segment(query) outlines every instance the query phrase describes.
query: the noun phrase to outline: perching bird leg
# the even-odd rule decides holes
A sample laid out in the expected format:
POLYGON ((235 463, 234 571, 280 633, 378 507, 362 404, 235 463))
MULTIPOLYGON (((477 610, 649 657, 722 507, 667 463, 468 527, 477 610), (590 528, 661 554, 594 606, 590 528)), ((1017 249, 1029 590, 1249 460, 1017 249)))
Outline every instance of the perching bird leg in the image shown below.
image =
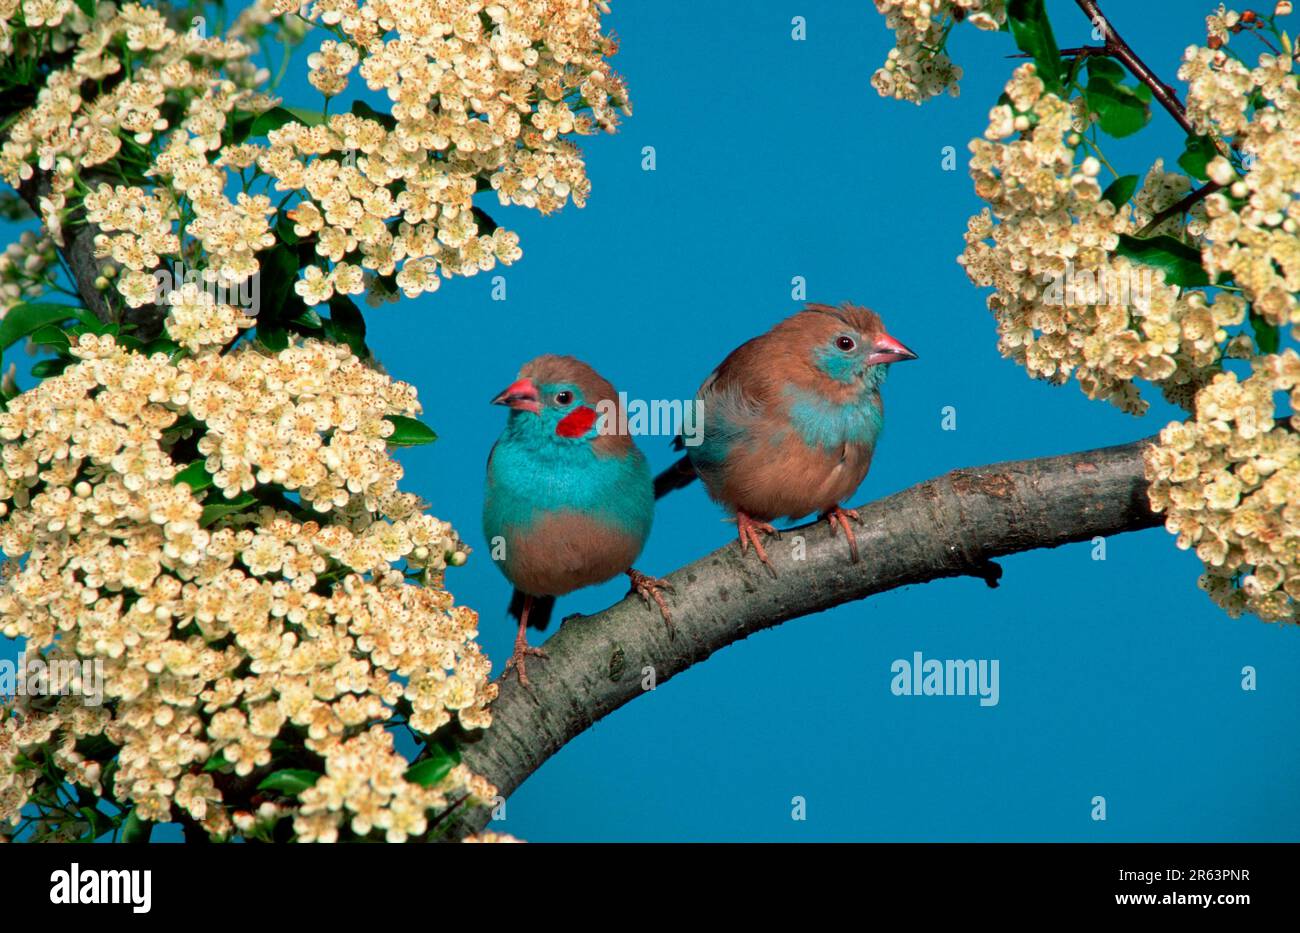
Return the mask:
POLYGON ((548 656, 543 649, 530 646, 527 641, 526 631, 529 612, 532 606, 533 599, 532 595, 526 595, 520 615, 519 626, 512 656, 506 663, 503 673, 503 679, 513 668, 516 672, 520 684, 525 687, 530 687, 530 682, 526 676, 525 663, 525 658, 531 655, 545 660, 548 656))
POLYGON ((668 581, 650 576, 631 568, 626 572, 631 581, 631 588, 630 593, 637 593, 649 609, 652 600, 658 607, 668 630, 670 639, 675 637, 675 630, 666 601, 661 591, 666 590, 673 592, 675 588, 668 581))
POLYGON ((779 538, 781 532, 769 523, 758 522, 742 511, 737 510, 736 515, 738 530, 738 538, 741 551, 745 553, 751 543, 760 560, 775 577, 776 572, 769 560, 761 541, 760 535, 773 535, 779 538))
POLYGON ((843 529, 850 547, 851 560, 854 564, 860 561, 858 547, 854 533, 849 523, 849 518, 861 525, 861 519, 857 510, 851 509, 845 509, 837 506, 823 514, 829 523, 832 535, 836 534, 837 526, 843 529))

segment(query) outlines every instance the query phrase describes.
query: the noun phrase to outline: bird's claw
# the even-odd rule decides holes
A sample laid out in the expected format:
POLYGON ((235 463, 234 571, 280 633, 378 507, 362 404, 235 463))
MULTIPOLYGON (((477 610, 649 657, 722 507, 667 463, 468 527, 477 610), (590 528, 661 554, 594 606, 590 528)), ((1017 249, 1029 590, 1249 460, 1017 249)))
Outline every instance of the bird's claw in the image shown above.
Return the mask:
POLYGON ((513 668, 520 684, 525 687, 531 687, 531 683, 526 674, 526 667, 525 658, 531 656, 545 660, 549 657, 548 653, 542 648, 530 646, 525 643, 521 644, 517 642, 512 656, 507 660, 503 672, 503 680, 513 668))
POLYGON ((833 536, 837 534, 837 527, 842 528, 850 546, 851 562, 855 563, 859 562, 860 557, 855 535, 849 523, 850 519, 862 525, 862 520, 858 511, 854 509, 845 509, 837 506, 824 514, 828 522, 833 536))
POLYGON ((644 574, 634 569, 627 570, 631 583, 631 592, 639 595, 646 607, 651 608, 652 602, 657 605, 668 630, 670 639, 675 637, 675 629, 667 603, 661 591, 675 592, 675 588, 669 581, 644 574))
POLYGON ((749 546, 752 545, 757 556, 770 573, 775 577, 776 572, 769 559, 761 540, 761 536, 774 536, 780 540, 781 532, 769 523, 756 521, 742 512, 737 512, 738 537, 740 549, 743 554, 747 552, 749 546))

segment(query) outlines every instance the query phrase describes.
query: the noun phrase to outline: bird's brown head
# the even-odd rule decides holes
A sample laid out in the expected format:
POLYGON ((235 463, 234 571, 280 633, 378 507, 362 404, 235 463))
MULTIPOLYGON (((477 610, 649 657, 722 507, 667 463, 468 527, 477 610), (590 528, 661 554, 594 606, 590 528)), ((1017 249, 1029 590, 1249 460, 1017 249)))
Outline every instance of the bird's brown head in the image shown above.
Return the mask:
POLYGON ((789 361, 792 367, 826 388, 854 391, 865 385, 874 389, 883 376, 885 365, 918 358, 916 354, 888 333, 879 315, 866 308, 846 303, 838 306, 811 304, 773 329, 774 345, 789 347, 792 355, 789 361))
POLYGON ((522 367, 517 380, 492 399, 493 404, 502 404, 512 409, 512 423, 521 423, 521 428, 531 433, 565 439, 600 440, 617 435, 601 434, 599 420, 602 412, 617 413, 618 397, 612 385, 587 364, 571 356, 548 354, 532 359, 522 367))

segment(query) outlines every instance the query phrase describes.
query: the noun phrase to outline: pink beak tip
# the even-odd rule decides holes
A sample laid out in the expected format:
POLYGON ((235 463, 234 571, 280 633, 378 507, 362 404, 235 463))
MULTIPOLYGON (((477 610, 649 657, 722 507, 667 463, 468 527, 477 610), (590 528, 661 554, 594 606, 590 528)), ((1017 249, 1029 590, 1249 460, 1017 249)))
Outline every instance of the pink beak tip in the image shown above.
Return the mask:
POLYGON ((515 410, 529 411, 535 414, 540 412, 540 397, 536 385, 528 377, 523 377, 513 383, 491 400, 491 404, 503 405, 515 410))
POLYGON ((875 363, 891 363, 917 359, 918 355, 893 337, 887 334, 881 334, 874 343, 870 360, 875 363))

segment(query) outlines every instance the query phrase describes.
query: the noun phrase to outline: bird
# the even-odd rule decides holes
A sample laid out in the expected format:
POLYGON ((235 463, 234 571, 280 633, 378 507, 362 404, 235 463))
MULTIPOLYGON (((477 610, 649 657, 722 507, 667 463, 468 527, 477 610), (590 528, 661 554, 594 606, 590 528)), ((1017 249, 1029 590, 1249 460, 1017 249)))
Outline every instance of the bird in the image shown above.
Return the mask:
POLYGON ((546 627, 555 597, 626 574, 647 608, 657 605, 671 637, 675 631, 664 591, 673 592, 670 582, 644 574, 633 567, 651 530, 654 508, 653 481, 647 461, 629 434, 619 432, 619 398, 612 385, 589 365, 573 357, 547 353, 523 365, 516 380, 491 400, 510 409, 505 428, 488 455, 482 528, 495 562, 515 589, 510 612, 519 621, 514 651, 503 672, 515 671, 522 686, 529 686, 525 659, 546 656, 545 650, 528 645, 527 626, 546 627))
POLYGON ((883 425, 883 405, 880 391, 889 364, 916 359, 918 355, 888 334, 878 314, 847 302, 839 306, 811 303, 734 351, 706 378, 697 395, 702 405, 702 437, 693 447, 676 440, 686 455, 655 479, 656 498, 699 477, 711 498, 735 515, 739 546, 743 555, 751 544, 759 560, 774 574, 762 537, 780 534, 770 522, 783 517, 795 519, 818 511, 829 523, 833 535, 843 529, 853 563, 859 560, 858 545, 849 520, 861 522, 859 512, 840 505, 866 478, 883 425))

